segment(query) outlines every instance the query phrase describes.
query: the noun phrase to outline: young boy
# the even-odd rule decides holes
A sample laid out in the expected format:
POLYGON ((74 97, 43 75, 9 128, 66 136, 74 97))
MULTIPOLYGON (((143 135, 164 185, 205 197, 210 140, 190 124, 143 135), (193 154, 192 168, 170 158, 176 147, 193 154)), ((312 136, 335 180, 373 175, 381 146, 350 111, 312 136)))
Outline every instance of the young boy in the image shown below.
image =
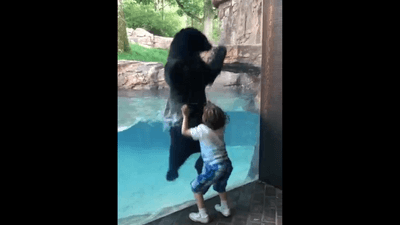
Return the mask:
POLYGON ((224 128, 229 119, 228 115, 223 112, 221 108, 208 101, 203 110, 202 121, 203 123, 191 129, 188 128, 188 121, 189 109, 187 105, 183 105, 181 109, 183 117, 182 131, 182 135, 193 138, 195 140, 199 140, 201 149, 201 155, 204 162, 202 173, 195 179, 191 182, 191 188, 196 200, 199 211, 199 213, 190 213, 189 218, 196 222, 207 223, 210 221, 205 208, 203 196, 208 190, 211 185, 213 185, 213 189, 218 192, 221 200, 221 205, 215 205, 215 209, 220 212, 226 217, 230 215, 230 210, 227 204, 227 194, 225 189, 227 184, 227 181, 233 169, 231 161, 228 157, 225 146, 224 137, 224 128))

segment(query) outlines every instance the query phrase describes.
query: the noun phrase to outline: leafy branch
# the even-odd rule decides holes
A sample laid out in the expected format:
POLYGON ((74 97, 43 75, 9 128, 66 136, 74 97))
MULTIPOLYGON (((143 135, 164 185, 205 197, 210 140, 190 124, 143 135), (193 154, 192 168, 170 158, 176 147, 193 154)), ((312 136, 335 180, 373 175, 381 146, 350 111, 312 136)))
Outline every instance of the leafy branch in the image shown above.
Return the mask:
POLYGON ((180 1, 181 0, 175 0, 178 5, 182 10, 185 14, 201 23, 203 22, 204 17, 202 18, 200 18, 190 12, 190 10, 189 10, 185 7, 183 5, 180 1))

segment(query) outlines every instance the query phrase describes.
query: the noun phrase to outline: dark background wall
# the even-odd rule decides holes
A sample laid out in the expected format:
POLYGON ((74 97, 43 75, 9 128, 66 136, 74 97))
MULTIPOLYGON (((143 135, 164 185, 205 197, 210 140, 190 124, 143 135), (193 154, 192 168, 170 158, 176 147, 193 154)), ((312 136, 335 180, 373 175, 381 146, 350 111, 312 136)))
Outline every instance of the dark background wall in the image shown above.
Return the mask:
POLYGON ((263 0, 263 26, 262 49, 261 99, 260 114, 260 148, 259 171, 259 179, 268 184, 282 188, 282 0, 263 0))

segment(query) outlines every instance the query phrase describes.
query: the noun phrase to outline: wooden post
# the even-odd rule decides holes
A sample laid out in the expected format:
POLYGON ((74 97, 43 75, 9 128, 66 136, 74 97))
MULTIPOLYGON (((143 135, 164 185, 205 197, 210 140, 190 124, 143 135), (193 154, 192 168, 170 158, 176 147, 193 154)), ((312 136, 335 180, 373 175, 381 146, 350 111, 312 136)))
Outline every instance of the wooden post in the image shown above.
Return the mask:
POLYGON ((261 94, 260 117, 260 146, 259 169, 259 180, 282 189, 282 0, 263 0, 263 7, 262 55, 261 94))

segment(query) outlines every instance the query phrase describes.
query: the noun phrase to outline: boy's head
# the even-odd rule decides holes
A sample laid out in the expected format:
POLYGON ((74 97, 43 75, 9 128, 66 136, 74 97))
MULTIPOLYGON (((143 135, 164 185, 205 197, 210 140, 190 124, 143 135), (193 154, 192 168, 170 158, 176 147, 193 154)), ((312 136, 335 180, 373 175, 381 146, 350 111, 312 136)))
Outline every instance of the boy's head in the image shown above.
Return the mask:
POLYGON ((202 120, 204 124, 213 130, 216 130, 221 128, 225 126, 229 121, 229 116, 220 108, 214 104, 209 101, 208 100, 203 109, 203 111, 202 120))

